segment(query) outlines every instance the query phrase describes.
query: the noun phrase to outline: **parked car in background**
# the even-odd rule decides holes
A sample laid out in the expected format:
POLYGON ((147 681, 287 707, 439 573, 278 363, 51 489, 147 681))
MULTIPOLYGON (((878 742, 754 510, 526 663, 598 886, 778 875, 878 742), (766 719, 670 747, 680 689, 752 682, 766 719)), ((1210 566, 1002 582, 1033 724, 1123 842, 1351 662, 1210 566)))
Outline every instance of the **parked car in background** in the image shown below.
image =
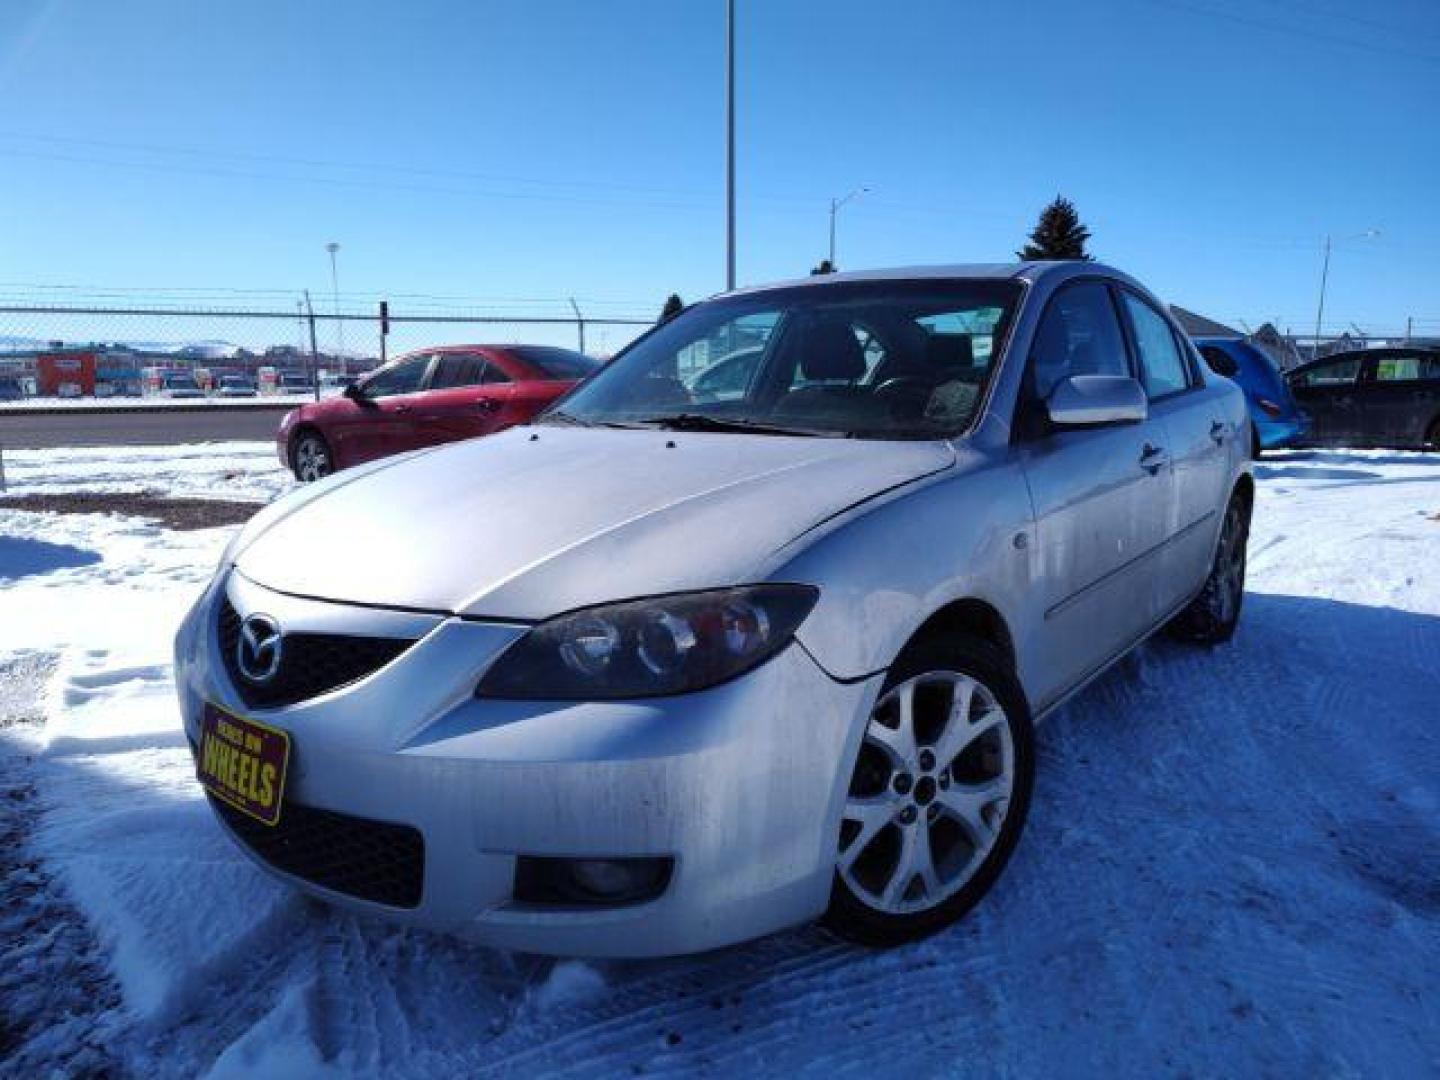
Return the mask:
MULTIPOLYGON (((698 302, 647 334, 528 426, 371 466, 289 494, 249 519, 176 636, 175 675, 184 727, 212 808, 233 839, 276 876, 333 903, 513 949, 575 955, 653 955, 707 950, 825 916, 845 936, 889 946, 939 930, 973 907, 998 879, 1023 829, 1037 756, 1032 727, 1160 628, 1205 646, 1231 639, 1241 613, 1252 486, 1246 406, 1237 385, 1210 372, 1162 303, 1120 271, 1079 261, 821 276, 698 302), (750 336, 762 353, 741 395, 701 402, 679 376, 750 336)), ((584 358, 538 350, 463 347, 409 356, 369 379, 372 410, 439 384, 467 417, 503 370, 507 409, 527 384, 520 372, 579 374, 584 358)))
POLYGON ((276 393, 284 395, 308 394, 314 392, 314 383, 307 373, 295 371, 283 371, 278 373, 276 387, 276 393))
POLYGON ((400 357, 345 388, 343 395, 300 407, 284 417, 277 436, 280 458, 302 482, 319 479, 338 469, 409 450, 489 434, 527 420, 601 366, 598 361, 582 354, 557 347, 525 345, 460 345, 421 350, 400 357))
POLYGON ((202 399, 206 396, 189 374, 173 375, 165 376, 160 392, 160 396, 173 399, 202 399))
POLYGON ((255 381, 245 376, 227 375, 220 378, 216 392, 219 397, 228 398, 252 398, 258 396, 258 391, 255 381))
POLYGON ((19 379, 6 376, 0 376, 0 401, 17 401, 26 399, 25 389, 19 379))
POLYGON ((1309 419, 1298 405, 1278 367, 1266 353, 1245 341, 1231 338, 1196 338, 1195 343, 1211 370, 1236 382, 1244 392, 1252 424, 1251 448, 1253 456, 1258 457, 1262 450, 1284 447, 1302 439, 1309 426, 1309 419))
POLYGON ((1307 444, 1385 447, 1440 450, 1440 348, 1399 347, 1358 350, 1322 357, 1287 372, 1287 381, 1296 399, 1313 420, 1306 440, 1307 444))

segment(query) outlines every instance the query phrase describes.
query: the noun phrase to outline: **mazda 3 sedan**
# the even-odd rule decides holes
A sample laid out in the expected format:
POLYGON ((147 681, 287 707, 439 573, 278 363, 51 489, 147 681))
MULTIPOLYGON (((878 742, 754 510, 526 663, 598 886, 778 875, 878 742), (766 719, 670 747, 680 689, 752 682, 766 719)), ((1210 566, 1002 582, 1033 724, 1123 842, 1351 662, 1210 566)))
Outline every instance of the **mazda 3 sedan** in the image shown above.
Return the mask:
POLYGON ((958 919, 996 882, 1024 827, 1036 759, 1032 726, 1160 627, 1199 644, 1228 640, 1240 615, 1252 492, 1246 403, 1236 385, 1211 373, 1161 304, 1126 275, 1092 263, 1036 263, 826 276, 718 296, 657 327, 532 422, 491 437, 395 456, 300 489, 267 507, 238 534, 177 636, 177 685, 200 781, 225 830, 263 867, 296 887, 342 905, 517 950, 576 955, 661 955, 709 949, 822 917, 840 934, 874 945, 912 940, 958 919), (752 349, 743 379, 702 376, 752 349))

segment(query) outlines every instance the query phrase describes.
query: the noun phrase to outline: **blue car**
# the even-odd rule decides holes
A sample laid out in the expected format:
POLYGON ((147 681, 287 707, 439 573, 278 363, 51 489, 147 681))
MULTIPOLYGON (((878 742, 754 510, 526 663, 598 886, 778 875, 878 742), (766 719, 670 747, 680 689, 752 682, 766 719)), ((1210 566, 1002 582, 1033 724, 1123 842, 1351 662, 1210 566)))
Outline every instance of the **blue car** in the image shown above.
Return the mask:
POLYGON ((1289 446, 1301 441, 1310 428, 1310 418, 1298 405, 1277 366, 1263 351, 1240 339, 1220 338, 1195 338, 1194 342, 1213 371, 1236 382, 1244 392, 1252 424, 1252 455, 1258 457, 1263 450, 1289 446))

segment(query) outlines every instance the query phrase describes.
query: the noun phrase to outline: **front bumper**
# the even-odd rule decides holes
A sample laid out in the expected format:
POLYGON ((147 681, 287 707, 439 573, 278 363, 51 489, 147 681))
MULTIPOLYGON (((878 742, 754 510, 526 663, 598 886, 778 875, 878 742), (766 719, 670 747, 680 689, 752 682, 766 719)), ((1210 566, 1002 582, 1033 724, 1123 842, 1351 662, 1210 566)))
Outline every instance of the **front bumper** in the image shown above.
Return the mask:
POLYGON ((177 682, 187 735, 195 742, 205 700, 289 731, 294 749, 285 801, 380 822, 414 826, 424 837, 423 888, 418 906, 405 910, 369 903, 283 873, 295 886, 342 905, 507 948, 564 955, 643 956, 694 952, 754 937, 814 918, 828 903, 841 811, 851 763, 882 676, 851 684, 835 682, 796 644, 742 679, 702 692, 672 698, 602 703, 483 701, 472 696, 478 676, 525 627, 357 608, 282 596, 232 573, 218 578, 188 618, 177 640, 177 682), (215 608, 224 594, 242 614, 264 609, 286 628, 419 638, 397 658, 362 680, 296 705, 268 710, 246 709, 218 656, 215 608), (562 908, 514 901, 515 860, 521 855, 600 858, 667 857, 675 861, 668 887, 654 900, 630 906, 562 908))

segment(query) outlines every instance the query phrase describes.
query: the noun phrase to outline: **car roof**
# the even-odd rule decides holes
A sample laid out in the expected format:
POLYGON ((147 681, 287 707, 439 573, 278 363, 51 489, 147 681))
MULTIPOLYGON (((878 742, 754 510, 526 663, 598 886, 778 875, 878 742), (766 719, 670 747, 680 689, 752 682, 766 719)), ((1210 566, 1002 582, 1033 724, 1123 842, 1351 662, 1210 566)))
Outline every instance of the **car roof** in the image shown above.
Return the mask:
POLYGON ((1109 277, 1142 287, 1122 271, 1098 262, 1078 260, 1058 260, 1054 261, 1026 261, 1003 263, 974 263, 903 267, 818 274, 796 279, 742 288, 716 296, 737 296, 798 287, 822 287, 850 283, 969 280, 1021 280, 1035 283, 1052 278, 1092 275, 1109 277))

